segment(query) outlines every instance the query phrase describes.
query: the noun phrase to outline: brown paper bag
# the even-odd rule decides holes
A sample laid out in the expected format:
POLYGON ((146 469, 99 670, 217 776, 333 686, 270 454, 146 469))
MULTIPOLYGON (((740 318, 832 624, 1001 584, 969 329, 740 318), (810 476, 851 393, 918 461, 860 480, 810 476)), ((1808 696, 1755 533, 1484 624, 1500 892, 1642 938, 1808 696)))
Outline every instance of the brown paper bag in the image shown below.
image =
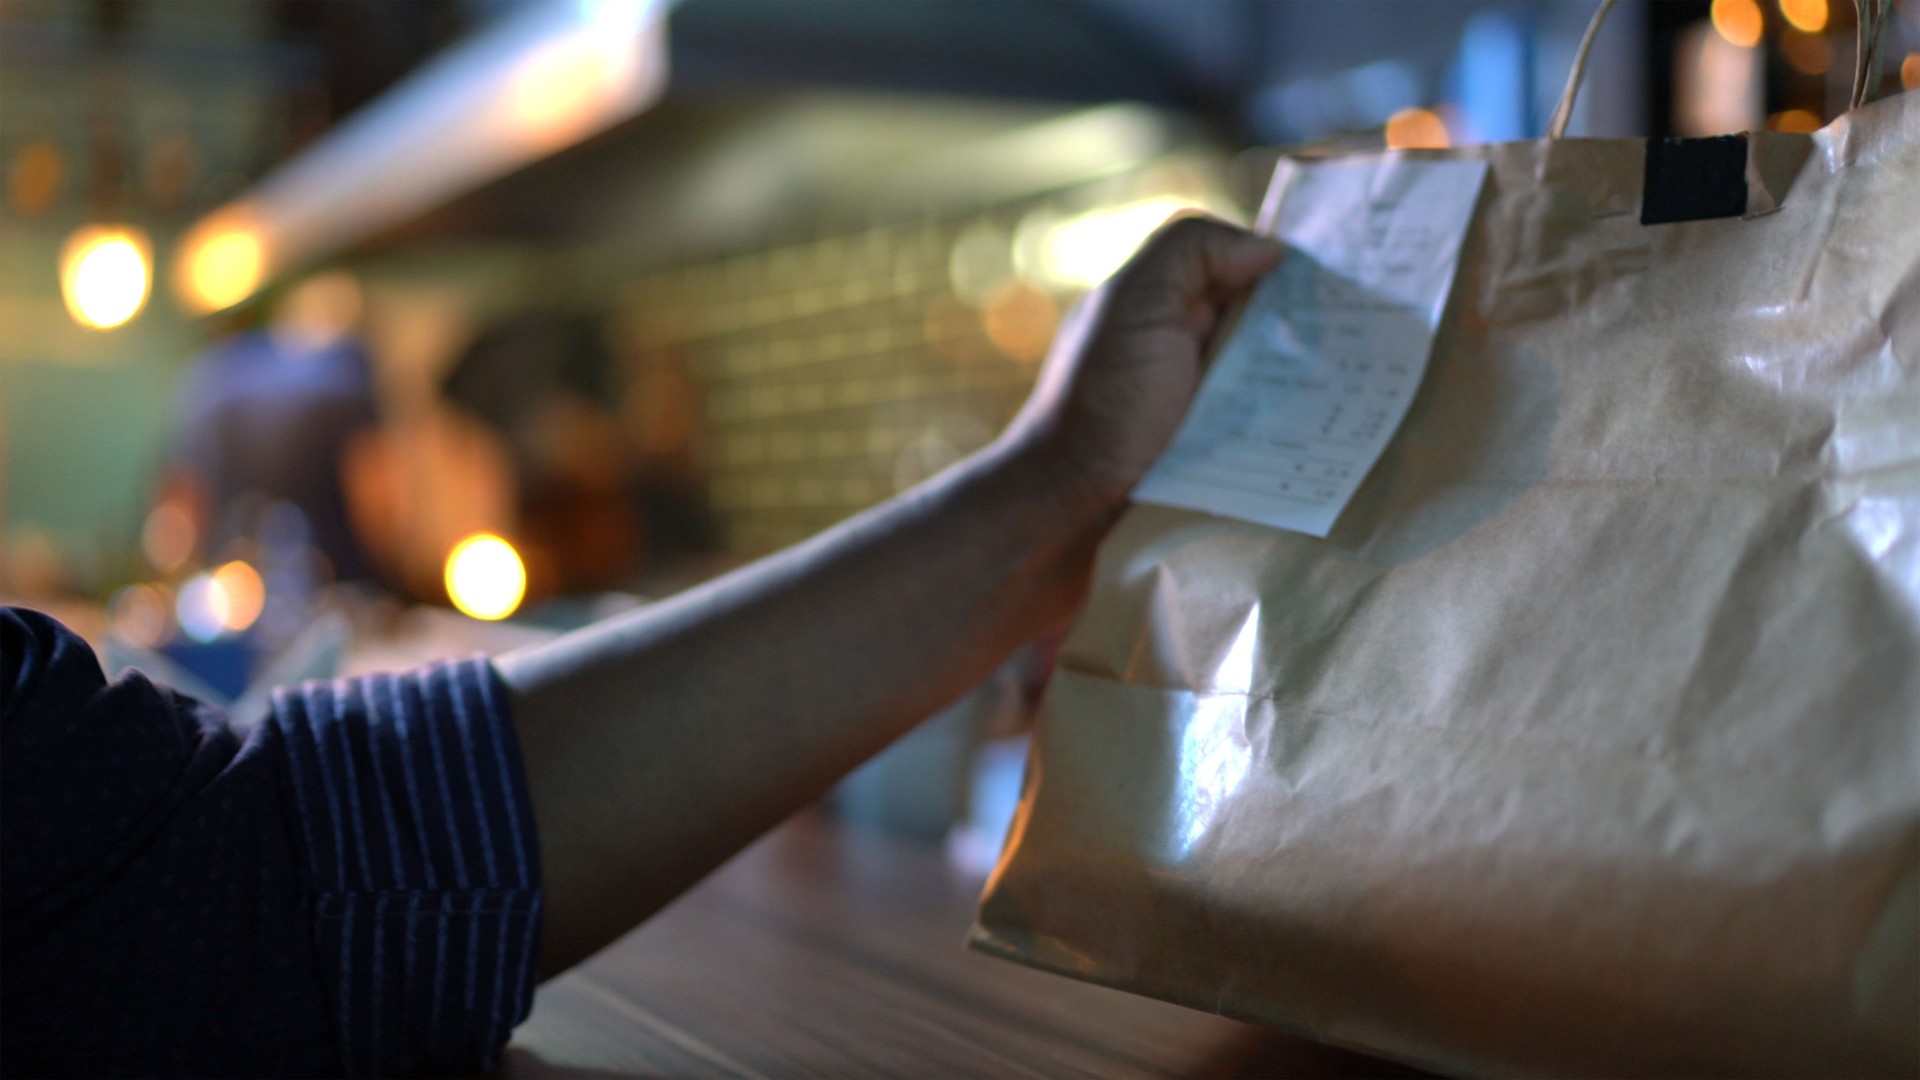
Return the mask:
POLYGON ((1326 541, 1197 513, 1136 505, 1102 548, 1091 601, 1066 644, 1039 725, 1023 803, 971 938, 976 948, 1048 969, 1449 1071, 1476 1073, 1913 1073, 1920 1070, 1920 92, 1854 111, 1817 134, 1750 137, 1747 217, 1642 225, 1644 141, 1536 141, 1438 152, 1491 164, 1423 388, 1399 434, 1326 541))

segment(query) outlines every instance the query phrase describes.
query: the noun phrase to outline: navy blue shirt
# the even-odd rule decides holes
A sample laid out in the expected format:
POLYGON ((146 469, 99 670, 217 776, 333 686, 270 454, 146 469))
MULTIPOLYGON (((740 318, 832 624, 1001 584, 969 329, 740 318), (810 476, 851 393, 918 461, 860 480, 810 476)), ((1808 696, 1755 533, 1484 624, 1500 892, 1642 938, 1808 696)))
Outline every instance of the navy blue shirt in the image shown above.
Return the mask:
POLYGON ((108 683, 87 644, 51 618, 25 609, 0 608, 0 1069, 9 1074, 264 1075, 467 1071, 494 1066, 512 1026, 528 1014, 536 972, 540 909, 538 841, 502 685, 485 659, 283 690, 258 728, 237 732, 218 711, 133 673, 108 683))

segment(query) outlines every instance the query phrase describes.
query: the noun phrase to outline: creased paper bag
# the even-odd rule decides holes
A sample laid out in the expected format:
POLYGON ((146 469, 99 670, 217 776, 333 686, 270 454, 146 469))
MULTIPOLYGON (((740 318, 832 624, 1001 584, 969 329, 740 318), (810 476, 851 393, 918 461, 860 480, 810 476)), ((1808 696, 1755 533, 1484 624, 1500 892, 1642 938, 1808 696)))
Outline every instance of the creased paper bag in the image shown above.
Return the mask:
POLYGON ((1920 93, 1852 112, 1817 134, 1750 137, 1748 217, 1641 225, 1644 141, 1565 139, 1472 147, 1431 156, 1483 158, 1491 164, 1426 380, 1403 428, 1326 540, 1145 504, 1130 510, 1102 549, 1090 603, 1066 644, 1043 710, 1023 804, 971 938, 976 948, 1052 970, 1423 1064, 1464 1073, 1914 1073, 1920 1070, 1920 93))

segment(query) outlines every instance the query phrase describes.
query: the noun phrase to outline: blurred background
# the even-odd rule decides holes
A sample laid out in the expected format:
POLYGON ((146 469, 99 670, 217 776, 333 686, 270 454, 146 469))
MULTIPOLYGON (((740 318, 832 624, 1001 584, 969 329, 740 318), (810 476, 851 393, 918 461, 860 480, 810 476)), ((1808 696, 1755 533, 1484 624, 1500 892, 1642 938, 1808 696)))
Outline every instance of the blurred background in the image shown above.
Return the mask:
MULTIPOLYGON (((50 609, 121 661, 156 669, 245 713, 267 682, 514 644, 667 594, 803 538, 918 482, 991 439, 1020 403, 1063 313, 1172 213, 1191 206, 1245 222, 1279 153, 1538 138, 1558 96, 1592 5, 1453 0, 896 0, 0 0, 0 600, 50 609)), ((1847 0, 1622 0, 1599 39, 1571 133, 1601 137, 1814 129, 1844 109, 1856 68, 1856 12, 1847 0)), ((899 753, 945 763, 1024 710, 1048 663, 1037 649, 899 753)), ((895 823, 936 833, 962 813, 969 783, 1009 793, 1017 752, 995 776, 931 786, 873 772, 850 788, 895 823)), ((1920 85, 1920 0, 1903 0, 1871 78, 1882 94, 1920 85)))

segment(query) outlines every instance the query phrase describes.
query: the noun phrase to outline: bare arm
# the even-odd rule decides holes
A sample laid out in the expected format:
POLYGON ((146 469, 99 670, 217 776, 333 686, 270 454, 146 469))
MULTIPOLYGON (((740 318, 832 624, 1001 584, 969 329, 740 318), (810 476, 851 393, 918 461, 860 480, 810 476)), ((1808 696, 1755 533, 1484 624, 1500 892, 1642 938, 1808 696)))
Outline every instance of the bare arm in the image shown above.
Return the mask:
POLYGON ((543 974, 569 967, 663 906, 761 833, 824 792, 833 782, 990 672, 1010 651, 1070 617, 1083 596, 1094 549, 1134 484, 1171 437, 1197 385, 1203 353, 1224 305, 1277 259, 1276 246, 1219 223, 1190 220, 1164 230, 1064 328, 1033 398, 1011 429, 989 448, 932 481, 799 546, 666 602, 503 658, 498 666, 510 689, 540 836, 546 897, 543 974))

